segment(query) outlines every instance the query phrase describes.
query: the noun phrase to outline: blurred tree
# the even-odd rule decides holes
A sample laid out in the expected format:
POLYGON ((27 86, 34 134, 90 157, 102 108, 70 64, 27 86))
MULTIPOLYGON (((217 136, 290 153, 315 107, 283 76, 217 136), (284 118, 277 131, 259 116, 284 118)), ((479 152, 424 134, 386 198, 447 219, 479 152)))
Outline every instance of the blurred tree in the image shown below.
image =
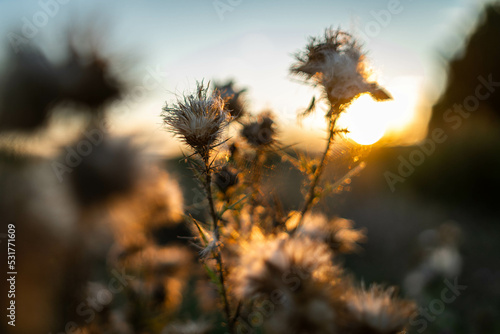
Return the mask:
POLYGON ((436 145, 436 150, 416 172, 408 180, 409 185, 417 190, 423 195, 465 210, 479 210, 485 213, 494 213, 497 209, 497 193, 500 188, 500 154, 500 72, 500 3, 486 5, 475 31, 468 38, 465 49, 448 62, 448 77, 446 87, 442 95, 433 108, 433 112, 429 126, 429 137, 433 129, 442 128, 448 137, 444 143, 436 145), (456 111, 461 107, 463 111, 456 111), (479 85, 484 86, 478 90, 479 85))
POLYGON ((432 127, 442 126, 444 121, 444 113, 455 104, 462 104, 467 97, 471 95, 476 96, 476 87, 483 82, 478 78, 481 77, 488 81, 489 76, 496 84, 495 91, 484 100, 480 102, 479 112, 477 117, 485 118, 496 122, 500 122, 500 96, 499 92, 500 74, 500 43, 498 43, 500 36, 500 2, 485 7, 478 25, 475 30, 468 39, 465 49, 461 52, 453 59, 449 61, 448 70, 447 86, 443 94, 434 107, 433 114, 430 125, 432 127))

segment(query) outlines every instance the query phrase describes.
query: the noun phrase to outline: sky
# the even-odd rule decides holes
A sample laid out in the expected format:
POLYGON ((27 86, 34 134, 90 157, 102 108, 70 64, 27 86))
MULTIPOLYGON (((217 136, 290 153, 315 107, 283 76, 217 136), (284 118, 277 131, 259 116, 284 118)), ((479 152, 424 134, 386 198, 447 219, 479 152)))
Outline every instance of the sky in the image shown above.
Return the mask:
MULTIPOLYGON (((321 113, 299 125, 296 120, 297 111, 307 106, 315 91, 289 76, 289 67, 294 62, 293 54, 305 46, 308 36, 320 36, 327 27, 340 27, 353 33, 363 44, 378 81, 394 95, 394 102, 376 105, 362 98, 358 106, 353 105, 353 116, 344 121, 349 124, 364 119, 380 125, 377 132, 391 136, 394 145, 414 143, 425 135, 426 123, 433 100, 437 98, 444 82, 443 59, 460 51, 464 38, 473 25, 484 1, 476 0, 367 0, 337 1, 315 0, 309 1, 287 0, 185 0, 179 1, 157 0, 109 0, 105 1, 91 0, 0 0, 0 33, 7 41, 0 53, 0 59, 5 56, 11 34, 21 27, 30 42, 41 45, 44 50, 55 57, 68 26, 84 27, 89 25, 99 27, 102 34, 104 53, 124 55, 128 60, 125 65, 116 65, 118 74, 134 80, 126 96, 111 107, 115 132, 124 133, 142 131, 146 142, 150 142, 161 153, 178 150, 180 146, 163 131, 159 114, 165 102, 174 102, 177 96, 194 88, 199 79, 222 81, 233 78, 239 87, 247 88, 248 108, 255 113, 269 108, 277 116, 284 140, 295 138, 297 133, 308 133, 311 140, 304 141, 310 146, 324 136, 324 121, 321 113)), ((361 126, 361 133, 371 132, 361 126)))

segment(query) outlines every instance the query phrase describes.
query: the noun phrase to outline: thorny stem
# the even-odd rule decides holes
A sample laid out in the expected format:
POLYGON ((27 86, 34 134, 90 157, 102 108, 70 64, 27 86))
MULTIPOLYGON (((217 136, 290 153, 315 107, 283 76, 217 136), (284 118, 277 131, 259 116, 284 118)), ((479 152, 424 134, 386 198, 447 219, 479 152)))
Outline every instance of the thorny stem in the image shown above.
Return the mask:
MULTIPOLYGON (((215 207, 213 199, 212 186, 212 177, 210 164, 209 159, 209 155, 207 154, 203 156, 203 160, 205 165, 205 172, 206 176, 205 181, 205 187, 207 194, 209 204, 209 208, 213 223, 213 227, 214 239, 217 240, 219 239, 219 227, 218 225, 219 217, 215 210, 215 207)), ((234 333, 233 328, 234 322, 231 318, 229 304, 226 291, 223 264, 220 249, 216 249, 213 253, 215 260, 216 258, 217 263, 220 285, 220 291, 222 298, 224 310, 225 315, 228 326, 229 332, 234 333)))
POLYGON ((315 172, 308 193, 307 193, 304 205, 300 213, 301 214, 297 226, 292 230, 292 234, 298 229, 301 224, 303 220, 304 215, 311 209, 315 196, 315 192, 322 174, 326 165, 326 161, 329 152, 334 140, 333 140, 336 132, 335 127, 338 116, 338 114, 332 114, 329 118, 329 135, 326 148, 321 158, 320 163, 315 172))

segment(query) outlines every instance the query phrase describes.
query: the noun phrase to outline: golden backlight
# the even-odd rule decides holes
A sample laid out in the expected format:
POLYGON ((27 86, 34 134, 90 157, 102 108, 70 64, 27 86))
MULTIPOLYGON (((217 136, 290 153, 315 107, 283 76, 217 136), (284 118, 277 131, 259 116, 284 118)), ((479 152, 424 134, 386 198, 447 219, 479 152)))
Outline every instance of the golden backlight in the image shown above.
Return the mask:
POLYGON ((362 145, 370 145, 375 143, 382 138, 387 130, 387 122, 386 117, 381 117, 381 113, 380 113, 381 105, 386 105, 386 103, 380 102, 380 104, 376 102, 368 95, 362 95, 355 101, 352 104, 346 112, 341 115, 337 123, 339 128, 345 128, 349 131, 345 136, 362 145))
POLYGON ((382 102, 375 101, 368 95, 362 95, 356 99, 340 117, 337 123, 339 128, 347 128, 350 132, 345 136, 362 145, 371 145, 380 140, 383 136, 389 132, 400 132, 409 126, 414 118, 416 107, 418 91, 418 81, 413 78, 400 78, 387 88, 393 96, 393 100, 382 102))

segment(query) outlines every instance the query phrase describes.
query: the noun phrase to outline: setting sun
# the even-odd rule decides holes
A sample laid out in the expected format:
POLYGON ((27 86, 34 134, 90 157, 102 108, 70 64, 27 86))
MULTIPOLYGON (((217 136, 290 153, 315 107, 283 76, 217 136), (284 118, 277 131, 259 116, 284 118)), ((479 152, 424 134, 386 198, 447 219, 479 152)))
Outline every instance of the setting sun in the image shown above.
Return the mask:
POLYGON ((344 114, 341 115, 337 123, 339 128, 348 128, 349 132, 346 137, 362 145, 370 145, 375 143, 380 140, 383 136, 390 132, 399 132, 405 129, 414 120, 418 90, 418 79, 407 77, 396 79, 388 88, 393 97, 393 100, 382 102, 375 101, 368 95, 363 95, 354 101, 344 114))
POLYGON ((377 109, 381 109, 379 105, 380 103, 383 107, 386 103, 374 101, 369 95, 362 95, 355 101, 353 103, 345 113, 341 115, 337 123, 339 128, 345 128, 349 130, 345 137, 349 138, 362 145, 370 145, 375 143, 383 137, 387 129, 386 118, 381 116, 377 109))

